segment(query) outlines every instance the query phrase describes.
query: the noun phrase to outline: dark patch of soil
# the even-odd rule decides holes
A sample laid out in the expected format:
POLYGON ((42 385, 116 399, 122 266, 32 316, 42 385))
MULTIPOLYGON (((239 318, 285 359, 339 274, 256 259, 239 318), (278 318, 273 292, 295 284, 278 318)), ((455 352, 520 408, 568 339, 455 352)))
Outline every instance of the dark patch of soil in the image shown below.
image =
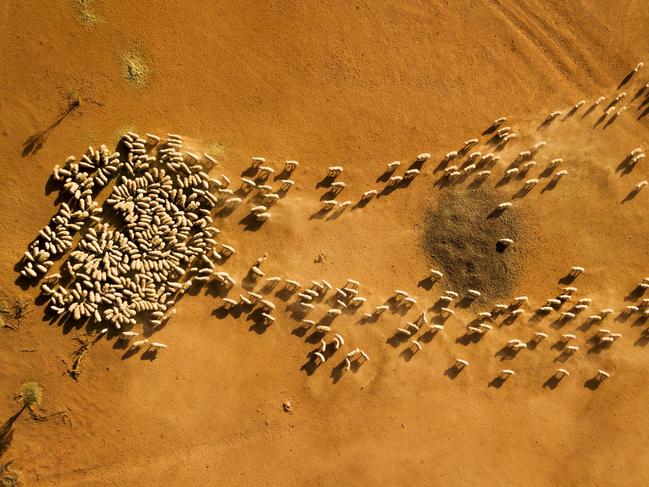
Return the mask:
POLYGON ((483 303, 510 297, 520 272, 521 249, 524 232, 520 218, 515 207, 508 209, 495 218, 487 218, 502 200, 496 193, 488 189, 480 188, 449 192, 443 196, 436 208, 428 210, 424 216, 422 242, 423 247, 434 267, 444 271, 444 284, 462 295, 468 289, 477 289, 483 294, 477 303, 483 303), (502 238, 511 238, 515 242, 502 253, 497 250, 497 241, 502 238))

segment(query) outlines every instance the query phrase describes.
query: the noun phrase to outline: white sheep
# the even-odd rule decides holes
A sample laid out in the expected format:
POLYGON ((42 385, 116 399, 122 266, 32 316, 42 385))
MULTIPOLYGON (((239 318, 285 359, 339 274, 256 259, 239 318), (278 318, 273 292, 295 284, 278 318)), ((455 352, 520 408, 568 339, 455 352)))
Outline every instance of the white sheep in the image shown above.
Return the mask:
POLYGON ((555 375, 556 379, 561 380, 564 376, 568 376, 570 375, 568 371, 566 369, 560 368, 555 372, 555 375))
POLYGON ((284 170, 289 173, 293 172, 299 165, 299 162, 294 160, 286 160, 285 162, 285 166, 284 170))
POLYGON ((167 345, 160 342, 153 342, 149 343, 149 345, 150 348, 155 351, 162 349, 168 348, 168 346, 167 345))
POLYGON ((400 166, 401 162, 399 161, 393 161, 395 162, 388 163, 387 166, 388 167, 387 171, 389 172, 393 172, 400 166))
POLYGON ((548 336, 548 334, 543 332, 535 332, 533 335, 532 339, 534 343, 537 343, 547 338, 548 336))
POLYGON ((500 372, 499 377, 501 380, 505 380, 510 376, 516 375, 515 374, 515 372, 509 369, 502 369, 500 372))
POLYGON ((469 365, 469 361, 462 359, 457 358, 455 361, 453 368, 461 370, 469 365))
POLYGON ((504 202, 497 205, 497 208, 501 210, 509 208, 510 208, 514 205, 510 202, 504 202))
POLYGON ((428 153, 419 153, 416 158, 416 162, 424 162, 430 158, 432 156, 428 153))
POLYGON ((437 281, 443 277, 443 273, 437 270, 431 269, 430 272, 430 276, 431 280, 437 281))
POLYGON ((328 168, 328 170, 327 177, 334 178, 343 172, 343 167, 339 166, 332 166, 328 168))
POLYGON ((510 246, 513 242, 513 240, 509 238, 503 238, 498 240, 498 244, 505 248, 510 246))
POLYGON ((607 372, 603 370, 598 370, 595 379, 600 382, 610 377, 610 374, 607 372))

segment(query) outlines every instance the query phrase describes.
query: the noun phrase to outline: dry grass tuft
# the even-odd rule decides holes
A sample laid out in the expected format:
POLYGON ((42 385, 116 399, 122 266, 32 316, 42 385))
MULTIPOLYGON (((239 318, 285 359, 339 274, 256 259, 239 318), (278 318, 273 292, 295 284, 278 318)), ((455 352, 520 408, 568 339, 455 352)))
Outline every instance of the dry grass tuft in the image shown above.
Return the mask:
POLYGON ((148 80, 150 72, 150 68, 141 51, 137 49, 132 49, 121 54, 123 76, 127 81, 140 86, 144 86, 148 80))

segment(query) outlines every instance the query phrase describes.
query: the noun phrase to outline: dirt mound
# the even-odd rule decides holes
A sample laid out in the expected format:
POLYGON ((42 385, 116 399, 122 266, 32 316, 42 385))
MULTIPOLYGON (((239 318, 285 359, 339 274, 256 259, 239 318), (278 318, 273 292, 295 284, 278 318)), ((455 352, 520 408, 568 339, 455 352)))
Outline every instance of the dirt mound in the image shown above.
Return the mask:
POLYGON ((487 302, 502 298, 510 298, 518 278, 521 265, 520 253, 516 248, 516 243, 524 234, 521 219, 514 207, 502 212, 494 211, 501 201, 496 192, 480 188, 449 192, 440 201, 437 207, 426 212, 424 219, 424 229, 421 242, 433 265, 440 268, 445 274, 444 278, 450 287, 460 293, 467 289, 478 289, 482 294, 480 302, 487 302), (514 239, 514 243, 502 252, 496 243, 503 238, 514 239))

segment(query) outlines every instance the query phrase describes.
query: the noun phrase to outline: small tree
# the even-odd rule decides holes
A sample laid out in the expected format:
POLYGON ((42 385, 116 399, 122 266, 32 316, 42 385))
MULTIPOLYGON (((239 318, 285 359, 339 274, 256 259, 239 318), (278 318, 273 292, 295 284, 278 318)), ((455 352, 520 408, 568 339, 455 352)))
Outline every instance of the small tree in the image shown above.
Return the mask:
POLYGON ((39 405, 42 398, 42 389, 38 383, 34 382, 23 383, 20 398, 21 398, 22 406, 20 410, 6 421, 0 429, 0 456, 8 448, 13 437, 13 425, 25 409, 32 407, 34 405, 39 405))

